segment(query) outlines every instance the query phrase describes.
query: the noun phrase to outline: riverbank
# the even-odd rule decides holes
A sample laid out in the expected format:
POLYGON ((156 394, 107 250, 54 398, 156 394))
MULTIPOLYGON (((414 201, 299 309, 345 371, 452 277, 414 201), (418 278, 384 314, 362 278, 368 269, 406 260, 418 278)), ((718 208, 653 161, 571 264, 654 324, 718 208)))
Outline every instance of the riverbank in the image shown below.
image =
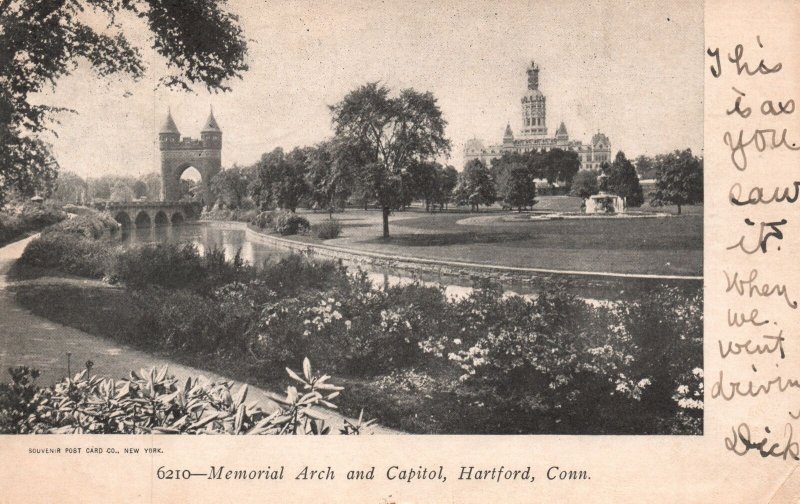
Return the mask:
POLYGON ((583 298, 616 300, 635 299, 659 285, 692 288, 702 285, 703 276, 632 274, 608 272, 553 270, 466 262, 406 256, 395 256, 373 251, 322 243, 299 236, 285 237, 268 233, 252 225, 241 222, 225 221, 202 221, 207 225, 221 229, 234 229, 244 232, 247 240, 285 251, 300 254, 312 258, 338 261, 353 269, 404 275, 412 278, 431 279, 439 284, 469 286, 486 282, 500 285, 513 292, 526 293, 536 292, 556 282, 583 298))
MULTIPOLYGON (((539 220, 532 218, 547 215, 537 211, 521 214, 505 212, 461 212, 429 213, 416 208, 393 212, 390 218, 390 239, 382 239, 381 214, 378 210, 349 209, 332 215, 341 227, 341 234, 336 238, 321 240, 312 235, 289 237, 295 241, 391 256, 480 265, 481 272, 487 267, 509 268, 511 272, 529 271, 533 273, 576 272, 619 274, 634 276, 702 277, 703 224, 702 207, 688 207, 682 215, 657 216, 644 218, 603 217, 539 220)), ((313 227, 329 221, 329 214, 298 210, 298 214, 308 220, 313 227)))

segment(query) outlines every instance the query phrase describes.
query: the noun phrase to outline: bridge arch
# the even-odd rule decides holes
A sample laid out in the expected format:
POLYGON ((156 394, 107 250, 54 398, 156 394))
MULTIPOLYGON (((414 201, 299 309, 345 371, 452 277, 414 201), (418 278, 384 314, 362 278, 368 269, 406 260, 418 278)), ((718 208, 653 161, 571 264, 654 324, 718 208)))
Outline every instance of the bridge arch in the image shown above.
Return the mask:
POLYGON ((174 225, 182 224, 185 222, 185 218, 183 214, 180 212, 176 212, 172 214, 171 219, 171 223, 174 225))
POLYGON ((166 214, 162 209, 155 214, 154 221, 155 226, 164 226, 168 225, 170 221, 169 220, 166 214))
POLYGON ((152 223, 150 216, 146 211, 142 210, 137 215, 135 221, 135 227, 140 228, 150 227, 152 223))
POLYGON ((123 230, 130 229, 132 226, 132 221, 130 215, 124 211, 120 211, 115 214, 115 219, 120 225, 123 230))

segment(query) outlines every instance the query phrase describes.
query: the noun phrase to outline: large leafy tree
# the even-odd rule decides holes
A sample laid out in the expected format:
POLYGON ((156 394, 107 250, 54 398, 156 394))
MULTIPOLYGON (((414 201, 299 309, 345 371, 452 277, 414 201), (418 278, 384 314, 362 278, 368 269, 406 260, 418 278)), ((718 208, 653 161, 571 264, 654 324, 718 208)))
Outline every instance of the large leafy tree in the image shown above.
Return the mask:
POLYGON ((474 211, 478 211, 480 205, 491 205, 497 200, 497 193, 494 179, 484 164, 479 159, 473 159, 466 164, 464 169, 459 175, 458 182, 454 190, 454 195, 458 202, 469 204, 474 211))
POLYGON ((652 195, 651 206, 660 206, 672 204, 677 206, 677 213, 680 214, 682 205, 703 203, 703 159, 694 156, 690 148, 682 151, 677 150, 669 154, 657 156, 654 163, 656 167, 656 189, 652 195))
POLYGON ((170 70, 160 81, 165 86, 189 89, 201 84, 211 91, 227 91, 229 79, 240 77, 247 68, 245 60, 247 45, 236 16, 227 11, 224 0, 0 0, 0 204, 9 190, 14 189, 25 195, 34 192, 44 183, 55 178, 58 166, 39 134, 50 128, 53 112, 64 110, 56 106, 32 103, 31 96, 57 84, 59 79, 75 70, 81 60, 86 60, 100 77, 124 73, 136 79, 142 78, 145 71, 141 50, 130 42, 126 35, 122 13, 127 13, 143 22, 152 33, 152 48, 164 57, 170 70))
POLYGON ((221 171, 212 178, 210 186, 211 191, 215 198, 222 201, 229 208, 240 208, 244 199, 248 196, 248 189, 250 182, 250 171, 235 164, 233 167, 221 171))
POLYGON ((337 207, 343 208, 347 199, 353 191, 354 180, 352 174, 351 166, 359 162, 350 158, 351 153, 335 139, 322 142, 308 150, 307 169, 305 175, 305 179, 309 189, 311 199, 316 207, 327 209, 331 212, 337 207))
POLYGON ((439 173, 440 180, 439 185, 441 189, 434 201, 437 204, 443 209, 448 202, 452 200, 454 190, 458 182, 458 172, 453 165, 446 165, 439 173))
POLYGON ((83 178, 76 174, 68 171, 60 173, 56 182, 56 186, 53 194, 53 198, 63 203, 80 204, 85 203, 88 198, 88 184, 83 178))
POLYGON ((150 172, 140 176, 139 180, 145 184, 147 188, 144 197, 151 201, 157 201, 161 199, 161 174, 156 172, 150 172))
POLYGON ((604 190, 622 197, 626 199, 627 206, 634 207, 638 207, 642 205, 644 201, 643 192, 637 173, 633 165, 626 157, 624 153, 620 151, 617 154, 612 164, 608 167, 604 184, 604 190))
POLYGON ((430 92, 422 93, 406 88, 397 96, 391 96, 388 88, 376 82, 366 84, 348 93, 341 102, 331 106, 332 120, 337 138, 345 145, 359 153, 364 160, 356 167, 358 174, 382 209, 383 233, 384 238, 389 238, 389 218, 391 211, 407 203, 411 182, 408 171, 412 164, 432 160, 438 156, 450 154, 450 142, 445 138, 444 131, 446 124, 436 99, 430 92))
POLYGON ((580 168, 580 161, 577 153, 572 151, 566 151, 556 148, 543 153, 531 153, 531 157, 538 157, 538 162, 533 163, 536 178, 545 178, 551 185, 557 182, 568 185, 572 183, 573 178, 578 172, 580 168))
POLYGON ((514 163, 508 170, 508 175, 505 179, 505 186, 503 189, 503 199, 506 205, 512 208, 516 208, 521 212, 522 208, 526 208, 531 206, 535 203, 536 187, 532 173, 526 166, 520 163, 514 163))
POLYGON ((309 149, 295 148, 286 155, 282 148, 278 147, 271 152, 263 155, 257 166, 255 179, 250 185, 250 194, 261 209, 265 210, 272 207, 280 207, 294 212, 304 198, 309 195, 309 188, 305 180, 305 174, 308 163, 309 149))

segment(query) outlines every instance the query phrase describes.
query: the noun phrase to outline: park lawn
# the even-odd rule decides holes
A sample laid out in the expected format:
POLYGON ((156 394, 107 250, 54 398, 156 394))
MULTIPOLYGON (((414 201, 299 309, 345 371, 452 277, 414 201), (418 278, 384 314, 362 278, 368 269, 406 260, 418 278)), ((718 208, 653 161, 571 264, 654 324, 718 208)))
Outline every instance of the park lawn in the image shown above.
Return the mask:
POLYGON ((415 211, 395 212, 390 218, 390 240, 381 239, 378 211, 349 211, 335 215, 344 225, 342 238, 323 241, 308 237, 298 238, 304 241, 322 243, 388 254, 434 259, 482 263, 504 266, 619 273, 679 275, 701 275, 703 270, 703 226, 702 207, 684 207, 682 215, 656 218, 597 218, 536 221, 504 221, 501 217, 515 214, 487 213, 427 213, 415 211), (487 219, 476 221, 482 214, 487 219))

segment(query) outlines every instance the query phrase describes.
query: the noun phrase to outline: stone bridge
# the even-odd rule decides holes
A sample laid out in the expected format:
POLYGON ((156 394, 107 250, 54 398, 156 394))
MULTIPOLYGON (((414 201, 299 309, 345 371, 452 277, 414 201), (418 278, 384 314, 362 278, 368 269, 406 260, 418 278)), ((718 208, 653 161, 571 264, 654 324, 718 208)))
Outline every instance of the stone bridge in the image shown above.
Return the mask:
POLYGON ((182 223, 186 221, 196 220, 200 216, 202 209, 202 202, 175 202, 149 201, 147 202, 117 202, 99 203, 94 206, 99 210, 109 212, 123 228, 161 226, 182 223))

